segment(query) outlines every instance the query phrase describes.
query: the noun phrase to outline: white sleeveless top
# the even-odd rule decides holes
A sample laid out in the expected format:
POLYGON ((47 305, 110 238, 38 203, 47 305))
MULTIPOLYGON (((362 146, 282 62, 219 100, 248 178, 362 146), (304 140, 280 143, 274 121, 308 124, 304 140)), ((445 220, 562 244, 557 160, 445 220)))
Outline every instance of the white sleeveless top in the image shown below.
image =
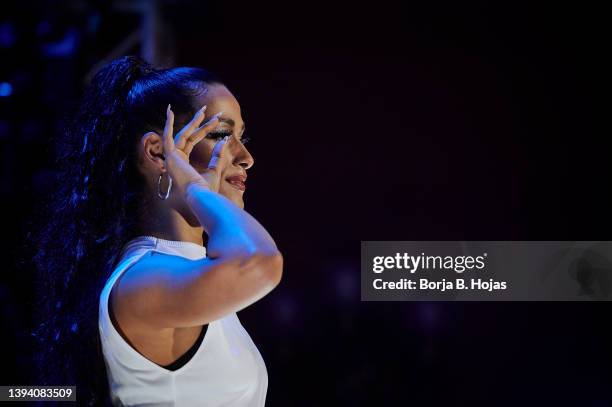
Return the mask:
POLYGON ((99 307, 99 330, 112 401, 114 406, 170 407, 213 406, 254 407, 264 406, 268 382, 267 370, 262 357, 249 335, 241 324, 235 312, 209 323, 201 344, 190 360, 176 371, 166 369, 146 358, 124 340, 111 321, 108 309, 108 301, 111 288, 119 276, 140 258, 150 252, 159 252, 183 257, 194 260, 206 257, 206 248, 193 242, 165 240, 151 236, 139 236, 126 244, 121 252, 119 263, 107 281, 100 296, 99 307))

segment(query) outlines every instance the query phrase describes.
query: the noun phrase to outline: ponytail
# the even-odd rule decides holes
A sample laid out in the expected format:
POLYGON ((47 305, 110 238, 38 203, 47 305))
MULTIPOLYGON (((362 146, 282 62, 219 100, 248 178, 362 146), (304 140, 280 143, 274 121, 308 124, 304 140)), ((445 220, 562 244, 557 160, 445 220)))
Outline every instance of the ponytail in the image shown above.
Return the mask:
MULTIPOLYGON (((93 78, 73 119, 58 142, 57 164, 60 170, 52 194, 41 201, 39 221, 42 225, 28 235, 37 253, 33 258, 38 272, 36 290, 36 325, 32 333, 37 343, 38 385, 76 385, 79 405, 92 406, 110 405, 107 376, 99 342, 98 319, 99 296, 106 281, 116 265, 121 249, 128 241, 141 233, 139 228, 150 199, 155 199, 137 168, 137 150, 139 135, 149 130, 163 129, 166 105, 171 102, 178 117, 196 111, 195 98, 210 84, 220 81, 203 69, 191 68, 155 69, 138 57, 128 56, 113 61, 101 69, 93 78)), ((175 125, 182 125, 178 119, 175 125)))

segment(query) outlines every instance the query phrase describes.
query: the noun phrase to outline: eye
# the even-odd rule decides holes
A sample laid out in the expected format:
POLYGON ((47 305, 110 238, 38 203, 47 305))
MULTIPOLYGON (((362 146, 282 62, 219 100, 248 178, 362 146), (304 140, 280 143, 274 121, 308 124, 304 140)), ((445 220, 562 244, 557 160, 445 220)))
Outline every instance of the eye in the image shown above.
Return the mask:
POLYGON ((208 133, 206 136, 208 138, 212 138, 210 139, 216 140, 220 139, 228 135, 231 135, 232 133, 231 131, 227 130, 216 130, 216 131, 208 133))
MULTIPOLYGON (((209 133, 205 136, 214 140, 218 140, 228 135, 230 135, 233 133, 229 130, 217 130, 209 133)), ((245 144, 251 140, 251 138, 249 137, 245 137, 243 136, 240 140, 241 144, 245 144)))

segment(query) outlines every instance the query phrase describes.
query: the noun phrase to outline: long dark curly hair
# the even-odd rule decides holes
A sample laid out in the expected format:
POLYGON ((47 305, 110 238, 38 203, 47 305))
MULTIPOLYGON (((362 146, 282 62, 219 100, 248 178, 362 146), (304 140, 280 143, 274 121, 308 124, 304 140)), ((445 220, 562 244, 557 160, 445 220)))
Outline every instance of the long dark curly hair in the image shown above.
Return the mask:
POLYGON ((175 127, 182 127, 198 108, 196 99, 211 83, 221 83, 219 79, 204 69, 184 67, 157 70, 136 56, 126 56, 110 62, 96 74, 65 131, 57 140, 58 146, 57 163, 59 175, 52 195, 42 200, 37 210, 38 225, 29 236, 36 250, 34 261, 37 270, 36 323, 33 335, 38 346, 36 359, 39 385, 76 385, 78 405, 95 406, 111 405, 105 366, 101 351, 98 328, 98 309, 101 290, 116 265, 121 249, 127 241, 141 234, 139 227, 146 218, 151 199, 157 199, 155 191, 151 191, 137 168, 137 148, 140 138, 147 131, 164 129, 166 107, 170 103, 176 115, 175 127))

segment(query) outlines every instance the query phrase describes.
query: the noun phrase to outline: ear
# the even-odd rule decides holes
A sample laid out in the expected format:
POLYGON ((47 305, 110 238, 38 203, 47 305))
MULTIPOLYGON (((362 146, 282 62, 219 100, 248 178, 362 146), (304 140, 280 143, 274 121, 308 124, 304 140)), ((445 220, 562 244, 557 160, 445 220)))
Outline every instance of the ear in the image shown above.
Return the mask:
POLYGON ((163 151, 163 140, 161 136, 155 132, 151 131, 144 134, 141 140, 142 155, 145 165, 151 165, 160 170, 161 171, 165 171, 165 165, 163 151))

